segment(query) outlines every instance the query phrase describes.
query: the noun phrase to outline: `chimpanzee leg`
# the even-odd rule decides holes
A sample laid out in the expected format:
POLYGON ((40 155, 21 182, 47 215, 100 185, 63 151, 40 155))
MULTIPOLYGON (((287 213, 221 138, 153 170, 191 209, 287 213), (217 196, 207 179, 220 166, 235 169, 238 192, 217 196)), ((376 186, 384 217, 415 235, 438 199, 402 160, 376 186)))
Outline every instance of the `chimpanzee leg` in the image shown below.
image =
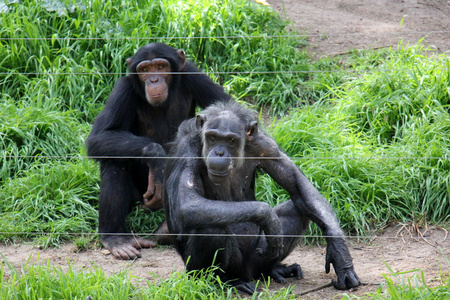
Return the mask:
POLYGON ((99 200, 99 231, 102 243, 115 257, 125 259, 132 259, 140 256, 139 249, 143 247, 150 247, 155 246, 154 242, 134 237, 130 235, 115 235, 118 233, 128 233, 126 226, 126 218, 129 213, 134 202, 139 201, 142 197, 134 183, 129 170, 126 166, 116 162, 105 161, 101 163, 101 186, 99 200), (112 236, 106 233, 114 233, 112 236))
POLYGON ((134 200, 133 197, 136 192, 128 172, 128 168, 124 166, 115 164, 111 162, 101 162, 101 181, 99 201, 99 233, 123 233, 127 232, 125 225, 125 221, 128 214, 129 214, 134 200))
POLYGON ((276 281, 280 283, 286 283, 285 277, 303 278, 303 273, 300 265, 294 264, 287 266, 279 263, 290 254, 297 245, 300 238, 298 236, 304 233, 310 221, 299 215, 292 201, 289 200, 275 207, 274 209, 279 217, 282 224, 283 234, 288 235, 294 235, 291 237, 284 237, 283 240, 284 247, 283 254, 278 262, 271 271, 271 276, 276 281))
POLYGON ((284 246, 282 256, 279 257, 280 261, 286 258, 293 250, 297 244, 300 238, 298 236, 304 233, 309 223, 309 220, 300 215, 295 207, 293 202, 290 200, 277 205, 274 209, 280 220, 282 225, 283 234, 288 236, 292 234, 292 237, 283 237, 283 244, 284 246))
MULTIPOLYGON (((283 234, 286 235, 283 239, 283 251, 277 259, 280 262, 290 254, 297 244, 299 240, 299 235, 303 234, 309 223, 309 220, 304 218, 299 214, 292 201, 290 200, 280 204, 273 208, 273 209, 279 218, 280 222, 281 222, 283 234)), ((258 247, 265 248, 267 243, 266 243, 265 239, 261 239, 258 247)))
POLYGON ((206 229, 199 229, 191 231, 192 236, 183 237, 182 258, 187 263, 186 267, 188 271, 193 270, 205 269, 213 265, 219 265, 221 269, 226 270, 232 262, 240 264, 242 258, 237 247, 237 243, 234 237, 224 236, 222 235, 231 233, 225 229, 217 228, 208 228, 206 229))
MULTIPOLYGON (((246 263, 243 258, 242 247, 243 239, 230 236, 223 236, 232 233, 236 233, 235 230, 228 228, 210 228, 206 229, 199 229, 188 232, 196 236, 182 237, 181 243, 176 243, 177 248, 186 264, 187 271, 205 269, 213 265, 218 266, 218 270, 215 270, 216 275, 220 277, 222 281, 234 286, 237 290, 251 295, 255 289, 255 285, 249 282, 251 279, 251 275, 246 267, 246 263)), ((258 237, 248 237, 247 246, 256 249, 256 244, 258 237)), ((246 227, 246 224, 240 224, 236 227, 242 226, 246 227)), ((256 227, 253 224, 249 226, 256 227)))
POLYGON ((294 264, 287 266, 279 263, 284 259, 293 251, 299 240, 297 236, 303 234, 310 221, 299 215, 292 201, 287 201, 275 207, 274 209, 281 222, 284 236, 283 239, 283 251, 273 264, 267 264, 272 266, 269 270, 262 273, 267 273, 277 282, 282 283, 286 283, 285 278, 290 277, 303 278, 303 273, 299 264, 294 264), (292 234, 292 238, 288 236, 292 234))

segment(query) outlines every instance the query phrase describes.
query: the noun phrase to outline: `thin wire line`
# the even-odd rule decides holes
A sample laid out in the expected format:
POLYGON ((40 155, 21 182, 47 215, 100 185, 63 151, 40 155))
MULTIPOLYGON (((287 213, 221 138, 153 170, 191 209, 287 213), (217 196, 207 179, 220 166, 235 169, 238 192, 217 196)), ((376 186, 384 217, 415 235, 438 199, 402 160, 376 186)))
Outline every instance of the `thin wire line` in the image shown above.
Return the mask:
MULTIPOLYGON (((111 156, 60 156, 54 155, 56 156, 47 155, 49 156, 15 155, 4 155, 3 158, 34 158, 38 159, 42 158, 49 159, 57 158, 70 159, 172 159, 205 159, 205 157, 183 157, 155 156, 111 156)), ((394 160, 402 160, 421 159, 419 160, 438 159, 449 160, 450 156, 434 157, 409 156, 397 157, 392 156, 366 157, 346 157, 342 156, 338 157, 308 157, 288 157, 293 160, 361 160, 374 159, 381 160, 385 159, 394 160)), ((255 160, 271 160, 284 159, 285 157, 278 156, 280 157, 244 157, 244 159, 255 160)), ((230 159, 239 159, 242 157, 230 157, 230 159)))
MULTIPOLYGON (((298 38, 303 37, 322 37, 325 32, 324 33, 310 34, 298 34, 276 35, 257 35, 253 36, 247 35, 238 35, 216 36, 186 36, 182 37, 178 36, 170 37, 115 37, 114 35, 103 37, 35 37, 37 38, 29 37, 6 37, 0 38, 0 40, 28 40, 32 41, 41 40, 47 40, 51 41, 56 40, 88 40, 95 41, 112 39, 117 40, 139 40, 143 39, 154 40, 165 40, 204 39, 234 39, 247 38, 251 39, 258 38, 285 38, 294 37, 298 38)), ((450 33, 450 31, 446 30, 424 31, 400 31, 377 33, 367 33, 363 32, 359 33, 350 33, 346 32, 340 33, 326 33, 326 37, 345 36, 352 36, 371 35, 369 36, 378 35, 396 35, 400 34, 405 35, 419 35, 442 34, 450 33)))
MULTIPOLYGON (((281 70, 279 71, 226 71, 204 72, 161 72, 157 74, 163 75, 167 74, 178 75, 200 75, 209 74, 222 75, 251 74, 272 74, 295 73, 321 73, 338 72, 334 70, 326 71, 321 71, 311 70, 309 71, 301 70, 285 71, 281 70)), ((53 72, 1 72, 0 75, 118 75, 137 74, 139 73, 117 72, 57 72, 55 73, 53 72)))
POLYGON ((22 232, 18 231, 16 232, 0 232, 0 235, 100 235, 123 236, 175 236, 173 237, 183 236, 190 237, 188 236, 205 237, 262 237, 260 236, 268 237, 303 238, 347 238, 352 239, 356 238, 361 239, 371 239, 375 238, 390 239, 399 239, 412 238, 414 239, 418 237, 412 236, 389 236, 367 235, 349 235, 337 236, 315 235, 284 235, 286 234, 278 235, 254 234, 207 234, 185 233, 115 233, 81 232, 22 232))
MULTIPOLYGON (((343 72, 343 70, 278 70, 274 71, 210 71, 202 72, 204 71, 196 72, 158 72, 158 74, 163 75, 202 75, 206 74, 221 75, 229 75, 248 74, 252 75, 263 74, 310 74, 317 73, 315 74, 326 73, 334 73, 343 72)), ((140 74, 133 72, 0 72, 0 75, 54 75, 52 76, 62 75, 66 76, 69 75, 92 75, 96 76, 103 75, 119 75, 121 76, 135 74, 140 74)), ((386 72, 409 71, 414 71, 414 69, 408 69, 379 69, 357 70, 346 70, 346 73, 355 74, 359 74, 373 72, 386 72)), ((443 71, 450 71, 449 68, 442 67, 442 68, 437 69, 443 71)))

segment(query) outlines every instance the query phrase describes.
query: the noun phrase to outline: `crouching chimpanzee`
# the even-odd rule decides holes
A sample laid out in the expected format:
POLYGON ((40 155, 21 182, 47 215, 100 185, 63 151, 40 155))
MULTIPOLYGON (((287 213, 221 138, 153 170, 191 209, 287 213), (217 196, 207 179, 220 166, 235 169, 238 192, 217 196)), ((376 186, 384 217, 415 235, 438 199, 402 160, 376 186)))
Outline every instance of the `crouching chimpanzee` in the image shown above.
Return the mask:
POLYGON ((177 234, 174 245, 187 266, 187 270, 195 270, 209 267, 214 263, 219 266, 218 275, 241 291, 250 294, 254 292, 255 286, 249 281, 270 275, 275 281, 284 283, 286 277, 303 277, 302 271, 299 265, 284 266, 280 262, 292 251, 310 220, 316 223, 326 236, 327 248, 325 268, 328 273, 332 263, 338 278, 333 284, 337 289, 346 289, 358 286, 360 282, 353 268, 352 259, 344 239, 344 234, 330 205, 293 162, 280 149, 274 140, 259 129, 255 114, 234 102, 212 105, 196 118, 183 122, 176 137, 171 154, 174 158, 167 163, 164 191, 164 206, 170 232, 177 234), (263 169, 279 184, 290 193, 291 199, 273 208, 264 202, 255 201, 255 171, 259 168, 263 169))
POLYGON ((216 101, 230 98, 219 85, 215 84, 210 78, 185 59, 184 50, 178 50, 161 43, 151 43, 140 48, 133 57, 127 59, 130 74, 119 79, 109 97, 103 110, 96 119, 91 132, 86 142, 88 155, 100 160, 101 180, 101 187, 99 199, 99 231, 103 245, 117 258, 132 259, 140 256, 139 248, 155 246, 155 242, 119 233, 128 233, 126 226, 126 218, 134 204, 140 202, 144 207, 154 210, 162 208, 161 187, 165 162, 159 158, 147 159, 145 157, 162 157, 166 155, 166 143, 172 141, 181 122, 194 116, 196 105, 204 108, 216 101))

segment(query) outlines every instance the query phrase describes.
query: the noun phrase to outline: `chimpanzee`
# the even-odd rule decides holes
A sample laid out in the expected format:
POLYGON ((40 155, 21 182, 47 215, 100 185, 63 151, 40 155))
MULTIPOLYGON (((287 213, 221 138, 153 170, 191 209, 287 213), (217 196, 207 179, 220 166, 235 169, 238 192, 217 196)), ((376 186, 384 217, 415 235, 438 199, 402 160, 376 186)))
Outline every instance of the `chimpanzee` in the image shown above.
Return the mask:
POLYGON ((139 248, 155 246, 155 242, 127 235, 117 235, 117 233, 128 233, 126 226, 126 218, 134 204, 138 202, 152 210, 162 208, 161 187, 165 162, 157 158, 166 156, 166 143, 172 141, 181 122, 194 116, 196 105, 204 108, 216 101, 232 98, 224 90, 190 62, 186 60, 184 51, 175 49, 162 43, 150 43, 140 48, 133 57, 127 59, 130 74, 119 79, 108 99, 102 112, 97 116, 89 136, 86 141, 88 155, 100 161, 101 185, 99 200, 99 231, 103 245, 117 258, 132 259, 140 256, 139 248))
POLYGON ((344 234, 330 205, 300 170, 279 147, 273 139, 260 130, 255 114, 235 102, 223 103, 211 105, 195 118, 186 121, 181 124, 171 152, 172 159, 167 163, 164 188, 164 206, 170 232, 176 234, 175 247, 186 264, 187 270, 196 270, 210 267, 213 263, 218 265, 217 275, 241 291, 252 294, 256 288, 250 280, 268 276, 284 284, 286 277, 303 278, 302 270, 298 264, 286 266, 280 263, 294 248, 310 220, 316 223, 322 230, 327 242, 325 269, 328 274, 332 263, 337 275, 337 281, 332 281, 335 288, 346 289, 358 286, 360 282, 353 268, 352 259, 344 238, 344 234), (265 171, 290 194, 291 200, 272 208, 264 202, 256 201, 255 192, 255 176, 257 168, 265 171))

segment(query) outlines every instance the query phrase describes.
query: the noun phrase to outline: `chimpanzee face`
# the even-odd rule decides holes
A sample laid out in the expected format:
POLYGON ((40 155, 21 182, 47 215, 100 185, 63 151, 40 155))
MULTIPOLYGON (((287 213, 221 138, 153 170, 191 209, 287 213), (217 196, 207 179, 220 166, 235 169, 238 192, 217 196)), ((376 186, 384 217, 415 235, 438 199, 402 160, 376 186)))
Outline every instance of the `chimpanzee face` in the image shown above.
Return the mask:
POLYGON ((220 115, 206 118, 204 115, 197 116, 197 126, 201 128, 203 144, 202 156, 207 167, 209 179, 215 183, 220 183, 227 179, 234 170, 239 168, 244 163, 244 149, 247 138, 247 125, 236 116, 228 111, 223 111, 220 115))
POLYGON ((169 61, 165 59, 160 58, 156 58, 152 60, 147 60, 140 62, 137 66, 137 71, 140 80, 145 89, 145 93, 147 101, 153 106, 157 107, 164 103, 168 96, 169 92, 170 85, 172 78, 171 71, 171 67, 169 61))
POLYGON ((157 43, 152 43, 141 48, 134 56, 127 59, 130 71, 138 74, 138 79, 141 84, 142 89, 138 93, 144 96, 148 103, 155 107, 160 107, 164 105, 169 96, 171 90, 175 89, 172 85, 174 77, 179 76, 170 72, 178 72, 186 65, 186 57, 184 51, 180 49, 176 50, 168 46, 157 43))

